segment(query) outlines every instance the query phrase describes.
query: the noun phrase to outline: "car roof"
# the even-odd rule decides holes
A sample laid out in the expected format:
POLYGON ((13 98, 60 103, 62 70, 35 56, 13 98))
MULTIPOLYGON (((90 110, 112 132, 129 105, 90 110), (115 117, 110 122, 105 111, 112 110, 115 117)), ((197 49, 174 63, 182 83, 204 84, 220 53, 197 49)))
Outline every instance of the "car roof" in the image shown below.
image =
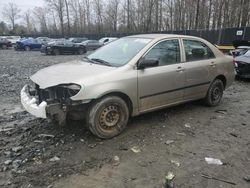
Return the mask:
POLYGON ((128 37, 133 37, 144 38, 157 39, 172 38, 186 38, 197 39, 201 39, 198 37, 188 35, 184 35, 170 34, 137 34, 139 35, 135 35, 127 36, 128 37))

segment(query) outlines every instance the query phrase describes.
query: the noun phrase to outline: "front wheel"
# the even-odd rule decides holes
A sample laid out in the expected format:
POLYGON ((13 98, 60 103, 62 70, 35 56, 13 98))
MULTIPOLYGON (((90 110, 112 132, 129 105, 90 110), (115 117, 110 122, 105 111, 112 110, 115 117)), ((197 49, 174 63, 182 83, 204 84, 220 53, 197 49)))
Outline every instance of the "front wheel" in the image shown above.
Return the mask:
POLYGON ((25 48, 25 51, 30 51, 32 49, 28 46, 25 46, 24 50, 25 48))
POLYGON ((98 137, 106 139, 114 137, 120 134, 126 127, 128 122, 129 116, 129 111, 127 105, 125 101, 119 97, 115 96, 109 96, 104 98, 103 98, 96 101, 91 105, 89 111, 88 110, 87 123, 89 128, 92 133, 98 137))
POLYGON ((204 100, 204 103, 209 106, 216 106, 220 104, 223 94, 224 89, 224 85, 222 81, 219 79, 217 79, 213 81, 209 88, 207 92, 207 94, 204 100))
POLYGON ((84 50, 83 49, 79 49, 78 52, 79 56, 80 55, 84 54, 84 50))
POLYGON ((4 49, 7 49, 7 45, 3 44, 5 45, 2 45, 3 50, 4 49))

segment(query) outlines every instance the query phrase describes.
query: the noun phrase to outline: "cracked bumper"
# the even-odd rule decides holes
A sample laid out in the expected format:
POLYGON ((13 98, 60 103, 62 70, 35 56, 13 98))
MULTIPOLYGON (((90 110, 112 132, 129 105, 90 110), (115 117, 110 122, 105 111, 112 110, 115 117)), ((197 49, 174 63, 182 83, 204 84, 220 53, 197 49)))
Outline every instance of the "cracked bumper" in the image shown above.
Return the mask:
POLYGON ((21 102, 26 111, 35 116, 41 118, 47 118, 46 113, 46 108, 47 104, 45 101, 41 102, 38 106, 36 102, 37 102, 36 98, 35 98, 31 96, 30 95, 28 91, 28 87, 26 84, 21 91, 21 102))

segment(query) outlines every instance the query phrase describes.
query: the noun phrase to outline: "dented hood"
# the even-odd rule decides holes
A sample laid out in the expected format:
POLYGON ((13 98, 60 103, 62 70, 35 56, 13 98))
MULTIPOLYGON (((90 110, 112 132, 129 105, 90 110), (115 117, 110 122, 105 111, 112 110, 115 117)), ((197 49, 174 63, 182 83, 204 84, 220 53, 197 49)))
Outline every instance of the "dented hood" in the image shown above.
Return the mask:
POLYGON ((71 62, 58 64, 42 69, 30 77, 33 82, 39 85, 42 89, 61 84, 65 84, 74 83, 79 84, 81 85, 80 81, 84 80, 86 78, 102 74, 115 69, 115 67, 111 67, 97 64, 92 64, 87 62, 81 61, 73 61, 71 62))

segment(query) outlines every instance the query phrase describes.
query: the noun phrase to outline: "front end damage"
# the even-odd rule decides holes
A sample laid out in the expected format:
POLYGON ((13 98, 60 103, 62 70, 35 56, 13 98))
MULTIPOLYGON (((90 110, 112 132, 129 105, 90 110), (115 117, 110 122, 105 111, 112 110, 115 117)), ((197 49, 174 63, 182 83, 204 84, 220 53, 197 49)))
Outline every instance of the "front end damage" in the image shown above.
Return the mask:
POLYGON ((90 101, 91 100, 75 101, 70 98, 74 96, 81 90, 81 86, 74 84, 63 84, 42 89, 36 84, 31 86, 26 84, 21 91, 21 102, 23 106, 28 112, 37 117, 42 118, 49 118, 55 121, 59 124, 62 125, 66 123, 66 119, 68 118, 76 120, 85 119, 84 115, 90 101))

